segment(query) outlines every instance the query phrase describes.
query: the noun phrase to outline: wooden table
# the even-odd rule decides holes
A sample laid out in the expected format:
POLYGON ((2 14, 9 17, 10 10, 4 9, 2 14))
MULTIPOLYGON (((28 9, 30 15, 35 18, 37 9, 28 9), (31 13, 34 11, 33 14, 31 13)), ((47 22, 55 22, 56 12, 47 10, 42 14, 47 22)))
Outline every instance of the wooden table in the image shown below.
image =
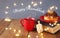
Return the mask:
MULTIPOLYGON (((7 22, 3 20, 0 22, 0 27, 1 29, 0 30, 1 34, 0 34, 0 38, 28 38, 28 31, 25 30, 22 25, 20 24, 19 19, 13 19, 11 22, 7 22), (8 29, 5 29, 3 30, 3 28, 6 28, 7 27, 8 29), (19 31, 19 30, 21 30, 19 31), (17 36, 16 35, 17 34, 17 36), (2 31, 1 31, 2 30, 2 31), (19 32, 18 32, 19 31, 19 32), (21 32, 20 32, 21 31, 21 32)), ((31 31, 31 32, 29 32, 30 37, 29 38, 37 38, 38 37, 38 38, 60 38, 60 31, 55 34, 51 34, 52 33, 44 32, 42 34, 39 34, 36 31, 31 31)))

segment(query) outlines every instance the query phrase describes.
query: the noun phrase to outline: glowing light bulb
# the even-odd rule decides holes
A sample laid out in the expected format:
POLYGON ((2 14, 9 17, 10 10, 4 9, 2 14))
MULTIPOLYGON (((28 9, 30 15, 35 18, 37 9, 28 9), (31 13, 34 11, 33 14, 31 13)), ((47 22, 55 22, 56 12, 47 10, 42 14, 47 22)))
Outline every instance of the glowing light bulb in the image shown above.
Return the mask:
POLYGON ((33 2, 32 0, 31 4, 35 3, 33 2))
POLYGON ((28 8, 31 8, 31 5, 28 5, 28 8))
POLYGON ((56 25, 58 23, 56 22, 53 24, 56 25))
POLYGON ((40 38, 45 38, 43 36, 40 38))
POLYGON ((8 30, 8 28, 5 28, 5 30, 8 30))
POLYGON ((57 23, 57 21, 54 22, 57 23))
POLYGON ((44 33, 40 33, 41 37, 43 34, 44 33))
POLYGON ((9 29, 11 30, 13 28, 10 27, 9 29))
POLYGON ((8 11, 5 11, 5 14, 8 14, 8 11))
POLYGON ((6 5, 6 9, 9 9, 8 5, 7 7, 6 5))
POLYGON ((12 30, 15 32, 16 32, 16 29, 12 30))
POLYGON ((53 24, 50 26, 55 26, 53 24))
POLYGON ((49 30, 49 29, 48 27, 43 30, 47 31, 49 30))
POLYGON ((12 5, 17 6, 17 4, 15 3, 12 5))
POLYGON ((51 25, 51 23, 48 24, 51 25))
POLYGON ((25 4, 21 3, 22 6, 25 4))
POLYGON ((55 7, 56 11, 58 8, 59 7, 55 7))
POLYGON ((39 3, 42 4, 41 0, 39 3))
POLYGON ((40 31, 37 32, 40 33, 40 31))
POLYGON ((8 18, 5 18, 4 21, 6 21, 10 22, 12 20, 8 18))
POLYGON ((48 26, 47 29, 48 30, 49 30, 48 26))
POLYGON ((60 24, 56 24, 59 25, 60 25, 60 24))
POLYGON ((28 35, 28 38, 30 38, 30 35, 28 35))
POLYGON ((34 7, 37 6, 37 3, 34 3, 33 5, 34 7))
POLYGON ((51 18, 53 18, 52 15, 51 18))
POLYGON ((44 20, 49 20, 47 16, 44 16, 44 20))
POLYGON ((33 20, 35 20, 35 18, 30 18, 33 20))
POLYGON ((18 30, 18 33, 21 33, 21 30, 18 30))
POLYGON ((46 27, 44 30, 47 31, 46 27))
POLYGON ((54 6, 53 6, 49 8, 51 9, 49 10, 51 10, 56 7, 54 6))
POLYGON ((14 35, 17 36, 21 36, 18 34, 14 35))

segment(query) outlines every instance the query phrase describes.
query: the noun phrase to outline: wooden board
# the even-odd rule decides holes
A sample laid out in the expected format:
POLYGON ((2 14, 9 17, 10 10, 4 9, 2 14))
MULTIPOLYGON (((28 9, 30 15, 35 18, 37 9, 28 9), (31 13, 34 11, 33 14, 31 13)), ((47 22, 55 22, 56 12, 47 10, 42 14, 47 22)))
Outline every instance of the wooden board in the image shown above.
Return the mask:
POLYGON ((9 29, 4 31, 4 32, 0 37, 0 38, 18 38, 14 35, 19 31, 17 30, 21 30, 21 33, 18 34, 20 34, 19 38, 27 38, 27 34, 28 32, 20 25, 19 20, 13 20, 9 26, 8 27, 8 28, 12 28, 10 31, 9 29), (14 28, 16 31, 17 32, 14 32, 14 28), (3 36, 4 36, 5 37, 3 37, 3 36))
MULTIPOLYGON (((9 29, 5 30, 4 31, 0 36, 0 38, 28 38, 28 31, 26 31, 20 23, 19 20, 12 20, 12 22, 10 23, 3 21, 0 23, 0 27, 3 26, 2 28, 4 28, 6 24, 7 25, 9 26, 7 28, 9 29), (21 30, 21 33, 19 33, 18 32, 18 30, 21 30), (15 36, 17 33, 19 34, 19 36, 15 36), (13 31, 16 30, 16 32, 13 31), (11 28, 11 29, 10 30, 10 28, 11 28)), ((35 31, 31 31, 29 32, 30 38, 38 38, 36 37, 41 38, 60 38, 60 31, 55 34, 47 33, 49 32, 44 32, 41 34, 39 34, 35 31)))
POLYGON ((1 35, 6 27, 9 27, 7 26, 11 23, 9 22, 7 22, 3 20, 0 22, 0 35, 1 35))

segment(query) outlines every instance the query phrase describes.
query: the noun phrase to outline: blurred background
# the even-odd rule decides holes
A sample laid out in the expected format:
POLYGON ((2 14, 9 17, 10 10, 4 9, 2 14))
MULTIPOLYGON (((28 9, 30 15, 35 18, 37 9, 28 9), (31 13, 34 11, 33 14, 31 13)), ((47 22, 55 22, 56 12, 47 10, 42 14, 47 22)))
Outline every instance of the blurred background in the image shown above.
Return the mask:
POLYGON ((8 18, 6 17, 13 19, 18 19, 28 17, 40 18, 38 17, 40 16, 47 12, 47 11, 50 7, 54 8, 54 9, 60 17, 60 0, 0 0, 0 18, 8 18), (28 9, 32 8, 31 9, 31 10, 28 9), (36 11, 39 10, 41 11, 36 11), (33 11, 32 9, 33 7, 33 11), (22 10, 21 11, 21 9, 22 9, 22 10), (41 12, 42 11, 44 12, 41 12))

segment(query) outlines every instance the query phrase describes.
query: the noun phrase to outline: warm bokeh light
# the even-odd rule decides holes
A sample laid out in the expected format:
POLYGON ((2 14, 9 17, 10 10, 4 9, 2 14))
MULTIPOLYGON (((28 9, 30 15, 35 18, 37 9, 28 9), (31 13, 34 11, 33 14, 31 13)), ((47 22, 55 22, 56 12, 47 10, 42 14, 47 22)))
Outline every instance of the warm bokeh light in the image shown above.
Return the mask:
POLYGON ((6 5, 6 9, 9 9, 8 5, 7 7, 6 5))
POLYGON ((42 1, 38 2, 41 4, 42 4, 42 1))
POLYGON ((43 36, 40 38, 45 38, 43 36))
POLYGON ((51 14, 52 12, 53 14, 53 10, 48 10, 47 12, 51 14))
POLYGON ((50 9, 51 10, 55 8, 55 6, 51 6, 50 9))
POLYGON ((16 30, 16 29, 13 30, 15 34, 16 30))
POLYGON ((9 30, 13 29, 11 28, 10 26, 9 30))
POLYGON ((49 27, 47 27, 47 30, 49 30, 49 27))
POLYGON ((12 5, 17 6, 17 4, 15 3, 12 5))
POLYGON ((40 33, 41 37, 43 34, 44 33, 40 33))
POLYGON ((60 24, 56 24, 59 25, 60 25, 60 24))
POLYGON ((5 14, 8 14, 8 11, 5 11, 5 14))
POLYGON ((56 23, 55 21, 54 25, 58 24, 56 23))
POLYGON ((28 8, 31 8, 31 5, 28 5, 28 8))
POLYGON ((4 21, 6 21, 10 22, 12 20, 9 18, 5 18, 4 21))
POLYGON ((6 30, 8 30, 7 26, 5 29, 6 30))
POLYGON ((51 5, 50 10, 55 10, 53 9, 57 10, 59 8, 56 6, 52 6, 51 5))
POLYGON ((56 24, 58 21, 55 21, 56 24))
POLYGON ((22 6, 25 4, 21 3, 22 6))
POLYGON ((28 38, 30 38, 30 35, 28 35, 28 38))
POLYGON ((40 33, 40 31, 37 32, 40 33))
POLYGON ((15 34, 16 37, 17 35, 17 37, 21 35, 17 34, 15 34))
POLYGON ((18 30, 18 33, 21 33, 21 30, 18 30))
POLYGON ((55 26, 53 24, 50 26, 55 26))
POLYGON ((49 17, 53 19, 53 17, 51 16, 49 17))
POLYGON ((39 4, 35 3, 33 5, 34 7, 38 5, 39 4))
POLYGON ((43 30, 48 31, 50 29, 47 27, 43 30))
POLYGON ((34 4, 33 0, 31 3, 32 4, 34 4))
POLYGON ((56 11, 58 8, 59 7, 55 7, 56 11))

